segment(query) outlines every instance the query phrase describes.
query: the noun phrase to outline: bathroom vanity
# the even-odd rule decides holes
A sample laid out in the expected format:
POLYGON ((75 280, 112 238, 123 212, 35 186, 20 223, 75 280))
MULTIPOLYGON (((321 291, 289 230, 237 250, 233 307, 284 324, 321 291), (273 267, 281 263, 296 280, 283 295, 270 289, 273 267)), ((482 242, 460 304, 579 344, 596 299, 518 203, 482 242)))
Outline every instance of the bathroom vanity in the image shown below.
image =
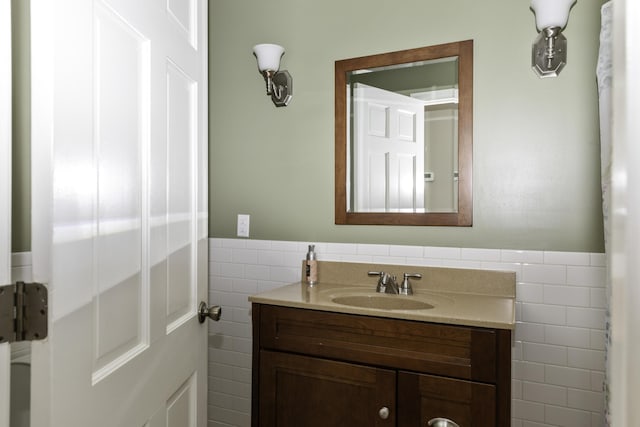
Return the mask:
POLYGON ((312 287, 299 282, 252 297, 253 342, 252 426, 427 426, 429 421, 448 419, 463 427, 510 426, 511 334, 514 324, 515 274, 507 272, 331 263, 320 263, 320 283, 312 287), (366 269, 400 269, 422 274, 422 279, 413 282, 414 295, 406 296, 376 294, 374 280, 366 277, 366 269))

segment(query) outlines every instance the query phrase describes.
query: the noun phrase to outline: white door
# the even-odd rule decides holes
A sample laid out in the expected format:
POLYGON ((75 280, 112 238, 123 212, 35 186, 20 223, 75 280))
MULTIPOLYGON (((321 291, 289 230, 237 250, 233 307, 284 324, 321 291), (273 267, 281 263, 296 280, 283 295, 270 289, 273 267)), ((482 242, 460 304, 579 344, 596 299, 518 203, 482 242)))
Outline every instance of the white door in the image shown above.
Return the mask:
POLYGON ((410 212, 423 211, 424 207, 424 103, 416 99, 356 82, 354 90, 354 173, 355 179, 354 194, 355 212, 410 212))
POLYGON ((73 427, 101 426, 116 427, 201 427, 206 425, 206 324, 200 324, 196 314, 198 303, 206 299, 207 210, 207 0, 31 0, 32 81, 32 225, 33 279, 49 285, 49 338, 32 345, 32 426, 73 427))
MULTIPOLYGON (((0 286, 9 284, 11 279, 10 270, 11 242, 11 110, 11 0, 0 0, 0 286)), ((6 343, 0 343, 0 427, 9 427, 10 403, 10 345, 6 343)))

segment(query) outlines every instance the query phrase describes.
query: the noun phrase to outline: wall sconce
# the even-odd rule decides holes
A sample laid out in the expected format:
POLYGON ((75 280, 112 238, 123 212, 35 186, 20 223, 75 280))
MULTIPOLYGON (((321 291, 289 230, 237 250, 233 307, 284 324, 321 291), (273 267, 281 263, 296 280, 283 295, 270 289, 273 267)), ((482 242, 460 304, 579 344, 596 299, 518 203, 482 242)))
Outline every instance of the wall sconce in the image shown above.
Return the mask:
POLYGON ((566 64, 566 57, 567 41, 562 32, 567 23, 570 8, 577 0, 531 0, 531 9, 535 12, 537 30, 540 32, 533 44, 532 49, 532 67, 534 71, 540 78, 551 77, 556 77, 566 64))
POLYGON ((273 44, 259 44, 253 47, 253 52, 257 59, 258 67, 266 82, 267 95, 270 95, 273 102, 277 107, 287 106, 292 98, 292 78, 287 70, 279 71, 281 57, 284 53, 284 47, 273 44))

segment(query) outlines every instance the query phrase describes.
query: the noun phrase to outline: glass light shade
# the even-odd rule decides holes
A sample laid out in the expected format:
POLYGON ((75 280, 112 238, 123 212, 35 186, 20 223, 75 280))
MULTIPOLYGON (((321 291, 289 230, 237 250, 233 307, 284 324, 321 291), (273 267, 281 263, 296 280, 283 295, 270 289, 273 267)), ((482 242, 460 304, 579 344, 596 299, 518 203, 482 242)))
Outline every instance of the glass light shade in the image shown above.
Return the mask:
POLYGON ((551 27, 557 27, 564 28, 567 24, 570 8, 577 0, 531 0, 531 7, 535 13, 536 20, 536 24, 538 31, 551 27))
POLYGON ((257 59, 259 71, 263 72, 267 70, 276 72, 279 70, 280 60, 281 57, 284 53, 284 49, 282 46, 274 44, 258 44, 253 47, 253 52, 257 59))

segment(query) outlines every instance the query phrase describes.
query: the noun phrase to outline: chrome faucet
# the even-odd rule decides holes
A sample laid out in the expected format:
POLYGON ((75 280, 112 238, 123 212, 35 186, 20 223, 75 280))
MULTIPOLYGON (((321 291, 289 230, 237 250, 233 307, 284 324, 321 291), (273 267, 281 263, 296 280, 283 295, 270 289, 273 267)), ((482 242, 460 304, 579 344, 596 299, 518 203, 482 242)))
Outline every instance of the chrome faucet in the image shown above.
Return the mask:
POLYGON ((382 271, 378 272, 373 271, 369 271, 367 275, 374 276, 379 276, 378 283, 377 282, 376 292, 383 293, 394 294, 398 294, 399 290, 396 278, 397 277, 382 271))
POLYGON ((367 275, 374 276, 379 276, 378 283, 377 282, 376 292, 400 295, 412 295, 413 292, 409 278, 422 278, 421 274, 415 273, 404 273, 402 284, 399 285, 395 276, 382 271, 377 272, 375 271, 369 271, 367 275))

